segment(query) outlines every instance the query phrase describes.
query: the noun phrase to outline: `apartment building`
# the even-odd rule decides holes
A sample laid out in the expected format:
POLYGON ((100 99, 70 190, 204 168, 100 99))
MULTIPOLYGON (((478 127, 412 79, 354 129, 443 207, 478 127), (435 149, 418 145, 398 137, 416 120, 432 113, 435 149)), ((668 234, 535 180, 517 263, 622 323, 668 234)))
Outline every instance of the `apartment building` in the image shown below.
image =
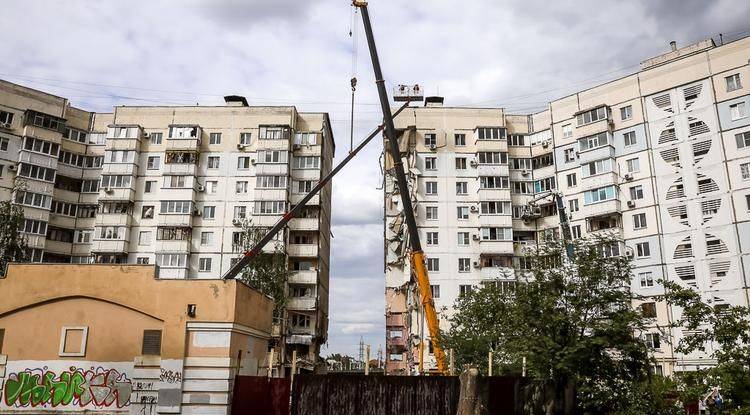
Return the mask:
MULTIPOLYGON (((246 226, 271 227, 331 169, 335 146, 327 113, 299 113, 295 107, 250 106, 242 96, 227 96, 225 106, 117 106, 112 113, 92 113, 70 106, 69 100, 0 80, 0 192, 24 208, 25 230, 32 253, 32 262, 157 264, 160 278, 218 278, 242 255, 246 226), (23 189, 14 189, 15 178, 23 178, 23 189)), ((290 272, 286 315, 274 329, 284 361, 294 348, 303 361, 298 367, 312 369, 316 364, 320 345, 326 341, 328 320, 331 188, 328 184, 267 250, 281 245, 286 253, 290 272)))
MULTIPOLYGON (((523 248, 548 236, 559 237, 559 216, 552 198, 541 199, 533 209, 527 203, 548 189, 560 193, 566 202, 573 238, 605 232, 619 236, 625 243, 611 248, 611 254, 633 257, 632 291, 643 298, 637 303, 653 324, 641 336, 654 351, 657 372, 668 374, 714 364, 709 357, 713 345, 707 345, 706 353, 680 354, 673 350, 679 340, 694 333, 665 329, 668 323, 679 319, 681 311, 651 299, 664 292, 658 281, 664 279, 698 290, 705 301, 717 307, 748 305, 750 262, 750 91, 750 37, 717 46, 711 39, 681 48, 673 44, 668 53, 643 61, 638 72, 550 102, 548 109, 533 115, 509 115, 501 109, 443 108, 441 98, 428 99, 425 107, 404 111, 396 121, 409 172, 418 223, 425 247, 435 303, 447 317, 458 295, 485 281, 499 279, 502 284, 512 284, 514 270, 524 268, 523 248)), ((392 175, 387 174, 385 187, 387 367, 393 372, 410 373, 418 368, 420 341, 426 331, 411 280, 402 223, 392 175)), ((423 344, 425 368, 434 367, 428 341, 423 344)))

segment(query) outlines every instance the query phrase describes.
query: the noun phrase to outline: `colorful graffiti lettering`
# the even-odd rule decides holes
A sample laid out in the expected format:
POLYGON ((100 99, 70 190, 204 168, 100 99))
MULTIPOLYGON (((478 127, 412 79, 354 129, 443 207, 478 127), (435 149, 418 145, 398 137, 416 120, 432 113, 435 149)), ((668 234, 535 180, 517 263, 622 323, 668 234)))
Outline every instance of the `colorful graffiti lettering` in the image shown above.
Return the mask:
POLYGON ((6 380, 4 390, 4 397, 6 405, 20 407, 47 405, 54 407, 62 405, 76 405, 83 407, 90 405, 97 407, 109 407, 114 404, 119 408, 129 405, 132 391, 132 384, 125 374, 114 369, 94 368, 88 370, 72 367, 68 370, 57 375, 45 369, 28 369, 22 372, 10 374, 6 380))

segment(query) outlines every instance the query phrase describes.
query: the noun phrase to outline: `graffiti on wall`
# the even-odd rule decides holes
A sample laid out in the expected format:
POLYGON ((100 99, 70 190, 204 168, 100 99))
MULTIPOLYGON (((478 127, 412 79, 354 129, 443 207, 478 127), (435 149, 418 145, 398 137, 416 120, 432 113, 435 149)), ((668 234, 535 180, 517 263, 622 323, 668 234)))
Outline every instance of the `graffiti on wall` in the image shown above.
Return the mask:
POLYGON ((71 405, 75 406, 92 408, 121 408, 130 404, 130 397, 133 390, 131 381, 125 374, 113 369, 98 367, 87 370, 71 366, 69 370, 63 371, 58 374, 45 368, 39 369, 27 369, 21 372, 9 374, 5 382, 3 392, 5 404, 10 407, 33 407, 50 405, 54 407, 71 405))

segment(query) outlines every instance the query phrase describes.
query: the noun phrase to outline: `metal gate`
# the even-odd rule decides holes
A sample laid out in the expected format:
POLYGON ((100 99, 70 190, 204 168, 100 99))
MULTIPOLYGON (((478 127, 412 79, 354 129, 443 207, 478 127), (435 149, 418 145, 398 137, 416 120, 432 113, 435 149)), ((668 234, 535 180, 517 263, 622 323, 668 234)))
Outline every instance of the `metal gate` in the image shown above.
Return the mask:
POLYGON ((232 415, 289 415, 290 390, 290 379, 249 376, 236 376, 234 383, 231 411, 232 415))

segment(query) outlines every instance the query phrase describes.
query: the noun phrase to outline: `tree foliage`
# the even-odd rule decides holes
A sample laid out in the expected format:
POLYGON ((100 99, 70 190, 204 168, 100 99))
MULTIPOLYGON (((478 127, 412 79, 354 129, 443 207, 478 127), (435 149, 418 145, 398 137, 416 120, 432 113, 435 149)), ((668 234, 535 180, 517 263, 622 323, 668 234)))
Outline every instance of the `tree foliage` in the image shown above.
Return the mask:
MULTIPOLYGON (((531 266, 527 271, 518 270, 508 277, 516 282, 513 289, 506 283, 488 283, 458 298, 450 329, 443 337, 444 348, 453 348, 458 364, 473 364, 486 371, 488 352, 492 351, 501 370, 518 373, 525 357, 527 377, 547 384, 554 391, 553 404, 559 411, 566 394, 570 395, 575 387, 578 413, 624 413, 642 398, 644 385, 649 380, 650 360, 645 344, 633 334, 643 331, 645 321, 641 313, 633 308, 630 290, 631 272, 629 260, 622 256, 611 256, 612 250, 619 241, 610 238, 578 239, 574 244, 574 257, 570 261, 565 258, 565 244, 554 240, 547 241, 528 255, 531 266)), ((645 404, 640 413, 664 413, 651 411, 645 404)))
MULTIPOLYGON (((26 239, 21 232, 24 226, 24 213, 22 207, 12 204, 10 200, 0 201, 0 276, 4 276, 9 262, 26 262, 30 260, 30 252, 28 248, 26 239)), ((17 181, 14 187, 14 191, 22 190, 24 186, 23 182, 17 181)))
MULTIPOLYGON (((264 294, 271 296, 274 300, 274 317, 283 317, 287 299, 287 283, 289 275, 284 242, 280 240, 273 240, 264 248, 263 252, 255 257, 242 272, 239 277, 245 283, 264 294)), ((242 227, 243 231, 242 248, 246 251, 251 249, 267 232, 268 228, 254 226, 250 220, 243 222, 242 227)))

